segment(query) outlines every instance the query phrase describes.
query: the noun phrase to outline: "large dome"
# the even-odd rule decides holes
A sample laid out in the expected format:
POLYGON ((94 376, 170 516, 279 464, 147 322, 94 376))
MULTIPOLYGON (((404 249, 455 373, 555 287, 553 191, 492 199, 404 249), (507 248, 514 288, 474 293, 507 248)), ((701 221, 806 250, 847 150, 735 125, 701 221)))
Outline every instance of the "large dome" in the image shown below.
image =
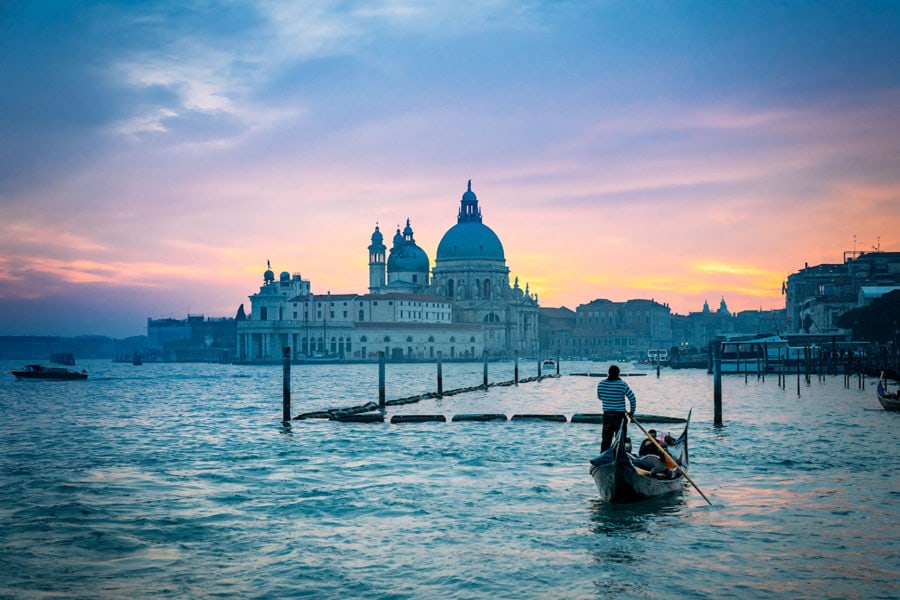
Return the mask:
POLYGON ((445 233, 439 244, 435 261, 462 259, 484 259, 505 260, 503 248, 499 238, 491 229, 482 223, 481 213, 477 203, 477 198, 471 188, 471 180, 469 180, 467 190, 462 197, 458 219, 458 223, 445 233))
POLYGON ((479 222, 464 222, 456 225, 446 232, 439 244, 437 251, 436 260, 469 259, 494 259, 505 260, 504 251, 500 240, 493 230, 479 222))

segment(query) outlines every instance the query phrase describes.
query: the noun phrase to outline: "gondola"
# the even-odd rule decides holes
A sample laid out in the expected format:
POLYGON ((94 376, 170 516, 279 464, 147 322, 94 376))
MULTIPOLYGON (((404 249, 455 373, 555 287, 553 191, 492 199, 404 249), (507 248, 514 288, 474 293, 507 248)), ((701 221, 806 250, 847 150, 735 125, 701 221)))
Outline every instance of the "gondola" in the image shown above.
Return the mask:
POLYGON ((655 474, 640 466, 640 459, 626 452, 625 441, 621 428, 616 434, 610 447, 591 461, 590 473, 594 480, 601 500, 612 503, 623 503, 640 501, 649 498, 682 491, 686 480, 685 473, 689 467, 688 444, 688 429, 690 418, 689 411, 683 432, 673 444, 667 447, 668 452, 680 464, 681 469, 667 469, 655 474))
POLYGON ((885 380, 881 379, 878 383, 877 388, 877 393, 878 399, 883 408, 888 411, 900 411, 900 394, 896 391, 893 393, 888 392, 885 385, 885 380))

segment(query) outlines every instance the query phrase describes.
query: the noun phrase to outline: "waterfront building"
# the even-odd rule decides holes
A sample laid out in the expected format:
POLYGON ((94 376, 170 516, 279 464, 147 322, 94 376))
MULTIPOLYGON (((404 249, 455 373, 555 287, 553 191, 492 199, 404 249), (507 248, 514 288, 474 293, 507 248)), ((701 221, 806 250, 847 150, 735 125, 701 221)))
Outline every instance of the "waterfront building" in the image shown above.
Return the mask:
POLYGON ((582 358, 599 359, 646 359, 648 350, 655 349, 669 349, 672 345, 672 328, 670 308, 653 300, 641 299, 634 299, 623 302, 613 302, 607 299, 597 299, 589 303, 578 306, 576 310, 576 330, 573 335, 575 353, 582 358))
POLYGON ((311 283, 297 274, 282 272, 277 280, 269 264, 258 293, 251 295, 251 313, 238 322, 238 359, 246 361, 271 361, 280 359, 283 347, 290 347, 295 359, 372 360, 381 352, 393 360, 432 360, 440 353, 446 359, 477 359, 485 352, 492 357, 511 357, 517 352, 534 356, 538 349, 538 299, 519 287, 518 280, 511 286, 503 248, 498 236, 482 222, 481 212, 470 182, 462 198, 456 224, 442 237, 432 271, 427 254, 417 245, 409 218, 403 230, 398 227, 389 250, 377 223, 368 246, 368 294, 313 294, 311 283))
POLYGON ((558 355, 567 358, 576 357, 574 334, 576 330, 576 324, 577 316, 576 312, 563 306, 558 308, 544 307, 539 308, 539 330, 540 346, 544 358, 554 358, 558 355))
POLYGON ((839 264, 823 264, 811 266, 807 263, 802 270, 788 276, 784 289, 786 300, 786 316, 788 333, 816 333, 843 334, 847 332, 834 324, 841 315, 867 301, 864 288, 900 286, 900 252, 884 252, 878 249, 871 252, 844 252, 844 262, 839 264))
POLYGON ((238 317, 205 318, 204 315, 189 315, 184 319, 167 318, 157 319, 147 318, 147 343, 144 352, 148 361, 211 362, 231 362, 234 355, 237 324, 240 319, 240 312, 238 317))

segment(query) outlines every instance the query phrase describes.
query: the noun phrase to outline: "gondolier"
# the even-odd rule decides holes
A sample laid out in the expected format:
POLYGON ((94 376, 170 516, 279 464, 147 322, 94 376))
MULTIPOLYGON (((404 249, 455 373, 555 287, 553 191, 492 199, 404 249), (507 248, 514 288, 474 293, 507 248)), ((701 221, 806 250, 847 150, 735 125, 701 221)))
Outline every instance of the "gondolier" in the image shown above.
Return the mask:
POLYGON ((616 364, 609 366, 608 378, 599 382, 597 388, 597 395, 602 404, 603 412, 603 420, 601 444, 601 453, 609 448, 613 437, 620 427, 624 428, 621 437, 625 438, 625 418, 626 406, 625 399, 628 399, 630 406, 630 412, 633 416, 636 409, 636 398, 634 393, 627 384, 619 377, 620 369, 616 364))

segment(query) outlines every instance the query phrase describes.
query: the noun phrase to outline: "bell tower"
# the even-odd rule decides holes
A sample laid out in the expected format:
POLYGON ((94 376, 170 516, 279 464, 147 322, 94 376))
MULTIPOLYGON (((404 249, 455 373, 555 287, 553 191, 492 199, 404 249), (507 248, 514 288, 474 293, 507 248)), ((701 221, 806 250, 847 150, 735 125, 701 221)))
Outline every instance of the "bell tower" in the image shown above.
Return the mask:
POLYGON ((371 238, 371 243, 368 247, 369 255, 369 293, 378 293, 385 286, 386 280, 386 253, 387 249, 383 242, 383 237, 377 224, 371 238))

